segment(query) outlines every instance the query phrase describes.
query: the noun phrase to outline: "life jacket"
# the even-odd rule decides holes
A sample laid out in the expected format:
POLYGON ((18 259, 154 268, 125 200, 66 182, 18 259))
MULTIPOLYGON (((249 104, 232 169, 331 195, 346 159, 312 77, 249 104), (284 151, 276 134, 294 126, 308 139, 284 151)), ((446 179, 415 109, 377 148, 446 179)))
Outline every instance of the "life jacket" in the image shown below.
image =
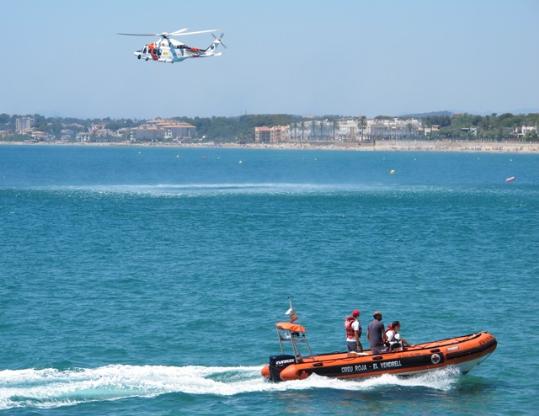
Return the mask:
POLYGON ((351 339, 355 339, 355 332, 353 328, 352 329, 352 325, 356 320, 356 318, 352 316, 348 316, 345 320, 344 327, 345 325, 346 337, 351 339))
POLYGON ((387 345, 391 346, 400 346, 401 344, 400 337, 398 338, 396 337, 398 333, 396 332, 395 332, 394 328, 390 325, 386 331, 387 343, 387 345), (393 331, 393 333, 390 340, 389 334, 388 336, 389 331, 393 331))
POLYGON ((389 339, 388 332, 393 330, 393 328, 392 324, 389 324, 386 329, 385 332, 385 334, 388 339, 389 342, 389 339))
POLYGON ((152 57, 152 58, 154 61, 158 60, 158 56, 157 49, 155 43, 150 43, 152 44, 149 44, 148 50, 152 57))

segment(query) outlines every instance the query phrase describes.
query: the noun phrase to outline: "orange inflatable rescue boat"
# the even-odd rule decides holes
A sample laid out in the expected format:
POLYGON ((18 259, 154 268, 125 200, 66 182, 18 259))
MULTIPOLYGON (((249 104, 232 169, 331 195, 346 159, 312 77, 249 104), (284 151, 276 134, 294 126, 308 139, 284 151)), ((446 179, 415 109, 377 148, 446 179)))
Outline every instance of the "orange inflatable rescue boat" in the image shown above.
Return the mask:
POLYGON ((269 363, 260 371, 267 380, 275 382, 304 379, 313 374, 340 379, 355 379, 390 374, 402 376, 428 372, 451 366, 465 374, 485 359, 496 349, 497 343, 496 338, 488 332, 481 332, 400 348, 399 350, 373 355, 370 349, 360 353, 352 352, 337 352, 317 355, 313 355, 307 340, 305 327, 293 322, 277 322, 276 327, 282 351, 284 343, 289 343, 293 353, 289 355, 282 354, 270 356, 269 363), (304 355, 300 350, 306 348, 308 354, 304 355))

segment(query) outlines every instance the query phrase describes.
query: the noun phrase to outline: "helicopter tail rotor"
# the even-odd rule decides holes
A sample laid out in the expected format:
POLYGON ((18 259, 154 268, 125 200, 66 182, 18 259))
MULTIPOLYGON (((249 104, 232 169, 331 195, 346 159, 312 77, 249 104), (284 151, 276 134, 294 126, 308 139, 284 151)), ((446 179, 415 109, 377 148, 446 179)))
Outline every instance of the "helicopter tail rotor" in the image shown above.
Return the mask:
POLYGON ((222 39, 224 35, 224 33, 220 33, 222 34, 218 37, 214 34, 213 33, 211 34, 214 39, 214 43, 221 45, 226 49, 227 47, 222 41, 222 39))

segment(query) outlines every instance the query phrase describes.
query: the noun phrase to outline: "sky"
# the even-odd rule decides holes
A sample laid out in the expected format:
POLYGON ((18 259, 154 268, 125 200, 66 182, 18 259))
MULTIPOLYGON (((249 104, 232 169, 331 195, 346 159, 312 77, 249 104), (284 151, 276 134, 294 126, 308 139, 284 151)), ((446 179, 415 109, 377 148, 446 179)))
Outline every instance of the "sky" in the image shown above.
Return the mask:
MULTIPOLYGON (((0 113, 82 117, 147 118, 158 116, 232 116, 245 114, 284 113, 303 115, 395 115, 444 110, 477 114, 539 111, 539 0, 487 1, 349 0, 318 1, 314 0, 143 1, 99 0, 1 0, 0 5, 0 38, 4 44, 0 67, 0 113), (132 52, 144 45, 149 39, 117 36, 116 32, 170 32, 185 27, 195 30, 219 28, 225 33, 223 41, 229 46, 221 57, 170 64, 138 61, 132 52)), ((208 34, 183 38, 191 46, 205 47, 212 41, 208 34)))

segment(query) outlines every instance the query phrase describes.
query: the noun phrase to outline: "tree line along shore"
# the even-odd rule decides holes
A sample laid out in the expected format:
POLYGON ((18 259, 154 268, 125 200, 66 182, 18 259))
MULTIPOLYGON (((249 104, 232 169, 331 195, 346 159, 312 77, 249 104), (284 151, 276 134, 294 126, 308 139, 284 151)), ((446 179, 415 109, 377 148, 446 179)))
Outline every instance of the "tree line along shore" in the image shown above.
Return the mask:
POLYGON ((149 120, 125 118, 121 119, 103 118, 86 119, 67 117, 46 117, 38 114, 28 115, 18 115, 0 114, 0 142, 43 143, 122 143, 145 144, 216 144, 265 145, 301 147, 373 147, 382 148, 418 146, 418 142, 428 142, 422 147, 447 146, 451 143, 470 142, 464 147, 479 143, 484 147, 486 142, 514 142, 528 145, 538 143, 539 113, 474 115, 465 113, 457 114, 446 112, 436 112, 393 117, 380 115, 372 118, 347 116, 326 115, 318 117, 308 117, 284 114, 248 115, 233 117, 177 117, 149 120))

